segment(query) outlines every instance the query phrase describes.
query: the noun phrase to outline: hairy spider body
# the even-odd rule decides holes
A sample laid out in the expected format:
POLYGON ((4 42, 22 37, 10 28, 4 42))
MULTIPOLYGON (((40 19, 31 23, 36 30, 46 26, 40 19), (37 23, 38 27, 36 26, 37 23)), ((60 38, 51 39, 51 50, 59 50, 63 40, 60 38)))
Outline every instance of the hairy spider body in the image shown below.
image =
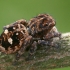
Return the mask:
POLYGON ((38 44, 41 45, 49 45, 49 43, 52 47, 53 46, 52 43, 53 39, 52 41, 53 37, 60 37, 60 34, 55 26, 55 21, 50 15, 46 14, 41 14, 37 16, 38 17, 32 18, 27 24, 26 20, 22 19, 17 21, 12 24, 6 26, 5 25, 3 29, 4 29, 0 37, 0 51, 5 52, 3 53, 9 54, 17 52, 16 56, 16 60, 18 60, 21 55, 23 54, 27 47, 28 48, 30 49, 29 56, 31 55, 32 56, 37 48, 38 44))

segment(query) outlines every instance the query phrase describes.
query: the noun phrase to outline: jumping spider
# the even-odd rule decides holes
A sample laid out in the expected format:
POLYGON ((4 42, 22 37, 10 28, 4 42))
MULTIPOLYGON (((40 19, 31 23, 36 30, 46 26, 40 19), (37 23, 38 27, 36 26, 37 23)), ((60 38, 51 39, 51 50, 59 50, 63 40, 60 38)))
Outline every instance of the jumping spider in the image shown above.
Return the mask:
POLYGON ((46 14, 41 14, 39 15, 38 16, 33 18, 28 22, 26 20, 22 19, 17 21, 12 24, 6 26, 5 25, 3 29, 4 29, 0 37, 0 50, 3 52, 7 54, 14 53, 16 52, 16 60, 18 60, 22 54, 23 54, 26 49, 26 48, 30 48, 29 56, 32 56, 37 48, 38 45, 48 45, 55 46, 53 45, 55 44, 52 45, 53 39, 53 37, 59 37, 59 39, 61 34, 58 32, 56 27, 55 26, 55 21, 50 15, 46 14))

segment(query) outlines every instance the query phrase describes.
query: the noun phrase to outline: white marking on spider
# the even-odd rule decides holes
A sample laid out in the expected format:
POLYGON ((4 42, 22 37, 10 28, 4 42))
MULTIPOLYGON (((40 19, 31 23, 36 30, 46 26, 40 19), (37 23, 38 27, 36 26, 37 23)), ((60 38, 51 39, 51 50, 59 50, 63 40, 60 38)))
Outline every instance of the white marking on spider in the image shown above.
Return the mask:
POLYGON ((17 28, 13 27, 14 30, 17 28))
POLYGON ((8 41, 11 45, 13 42, 12 38, 9 38, 8 41))
POLYGON ((4 32, 6 35, 8 33, 8 29, 7 28, 4 32))
POLYGON ((17 36, 19 33, 16 33, 17 36))
POLYGON ((26 29, 29 30, 29 28, 26 29))
POLYGON ((20 32, 24 34, 24 32, 22 31, 20 32))

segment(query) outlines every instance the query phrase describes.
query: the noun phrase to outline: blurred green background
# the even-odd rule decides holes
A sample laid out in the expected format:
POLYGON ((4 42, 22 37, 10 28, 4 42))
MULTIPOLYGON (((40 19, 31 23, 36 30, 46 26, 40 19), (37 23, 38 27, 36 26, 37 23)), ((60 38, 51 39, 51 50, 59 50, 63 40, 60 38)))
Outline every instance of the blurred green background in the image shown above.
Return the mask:
POLYGON ((0 0, 0 33, 1 33, 3 29, 3 25, 4 26, 11 23, 15 22, 15 21, 23 18, 27 20, 28 21, 29 20, 33 17, 37 16, 39 14, 43 13, 47 13, 51 15, 52 15, 52 16, 56 21, 56 26, 60 32, 69 32, 70 30, 70 0, 0 0))
POLYGON ((69 26, 70 28, 70 0, 0 0, 0 33, 1 33, 3 29, 2 28, 2 27, 15 21, 19 19, 22 19, 23 18, 27 20, 27 21, 33 17, 37 16, 39 14, 43 13, 47 13, 51 15, 52 15, 52 16, 56 21, 57 25, 56 23, 56 26, 60 32, 69 32, 70 30, 69 26))

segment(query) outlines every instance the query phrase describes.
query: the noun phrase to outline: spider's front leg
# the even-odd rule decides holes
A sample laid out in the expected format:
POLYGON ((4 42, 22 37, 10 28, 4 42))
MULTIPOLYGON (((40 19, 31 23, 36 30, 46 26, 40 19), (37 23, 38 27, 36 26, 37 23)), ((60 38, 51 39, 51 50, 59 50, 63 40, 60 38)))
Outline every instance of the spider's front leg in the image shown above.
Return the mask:
POLYGON ((57 38, 61 39, 61 34, 57 29, 55 26, 50 30, 52 31, 48 32, 44 38, 44 39, 48 40, 47 39, 55 38, 53 37, 59 37, 57 38))
POLYGON ((57 38, 55 37, 59 38, 60 41, 61 37, 61 34, 57 29, 55 26, 51 29, 51 31, 46 34, 43 38, 45 41, 48 41, 48 45, 52 46, 56 46, 54 47, 58 46, 53 42, 53 38, 57 38))
POLYGON ((31 46, 29 54, 32 55, 34 55, 37 48, 37 42, 35 40, 31 46))

